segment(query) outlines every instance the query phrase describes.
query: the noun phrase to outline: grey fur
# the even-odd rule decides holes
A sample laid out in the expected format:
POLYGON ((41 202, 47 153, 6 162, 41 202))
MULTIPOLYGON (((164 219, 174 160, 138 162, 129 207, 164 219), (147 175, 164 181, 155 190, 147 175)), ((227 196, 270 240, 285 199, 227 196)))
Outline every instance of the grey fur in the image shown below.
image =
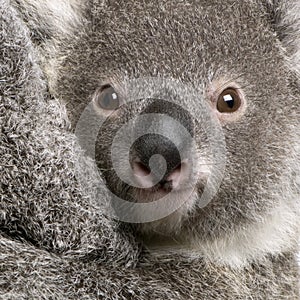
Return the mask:
MULTIPOLYGON (((291 5, 299 5, 298 1, 146 1, 102 1, 72 2, 66 12, 67 18, 49 18, 35 1, 0 1, 1 47, 0 65, 1 127, 1 202, 0 227, 1 231, 0 296, 4 299, 234 299, 298 299, 298 271, 296 261, 299 205, 299 120, 298 31, 298 17, 291 5), (159 76, 173 78, 205 88, 214 79, 225 75, 227 80, 235 79, 247 95, 248 109, 245 119, 224 126, 228 152, 228 164, 224 181, 215 199, 206 208, 186 214, 175 231, 162 223, 139 228, 147 236, 138 242, 136 228, 111 220, 105 215, 96 195, 99 188, 90 159, 85 157, 71 131, 63 104, 53 99, 53 95, 65 102, 70 119, 73 126, 96 89, 106 80, 122 82, 124 77, 159 76), (156 250, 148 251, 145 246, 153 234, 153 227, 166 231, 168 235, 166 248, 159 242, 148 242, 156 250), (75 168, 78 164, 88 179, 89 186, 82 186, 75 175, 75 168), (52 94, 47 93, 47 83, 52 94)), ((108 138, 99 142, 97 155, 105 158, 109 149, 113 126, 118 126, 142 108, 133 106, 131 110, 124 111, 118 122, 110 122, 105 130, 108 138)), ((188 103, 186 95, 175 94, 166 87, 162 98, 172 95, 183 99, 190 110, 196 103, 188 103)), ((107 199, 108 195, 102 190, 102 197, 107 199)), ((149 91, 157 95, 160 91, 149 91)))

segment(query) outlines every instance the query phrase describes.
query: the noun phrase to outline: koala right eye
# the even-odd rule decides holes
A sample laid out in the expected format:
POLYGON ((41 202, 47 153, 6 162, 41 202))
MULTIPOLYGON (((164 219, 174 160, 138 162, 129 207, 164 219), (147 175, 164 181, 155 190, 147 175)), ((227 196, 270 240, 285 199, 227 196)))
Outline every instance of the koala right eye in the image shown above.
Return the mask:
POLYGON ((94 100, 97 106, 105 110, 115 110, 120 107, 120 102, 119 97, 115 90, 112 86, 108 85, 107 85, 98 90, 94 100))
POLYGON ((217 102, 217 108, 220 113, 232 113, 236 111, 240 108, 242 103, 241 98, 239 94, 236 89, 230 88, 228 88, 224 90, 220 95, 217 102))

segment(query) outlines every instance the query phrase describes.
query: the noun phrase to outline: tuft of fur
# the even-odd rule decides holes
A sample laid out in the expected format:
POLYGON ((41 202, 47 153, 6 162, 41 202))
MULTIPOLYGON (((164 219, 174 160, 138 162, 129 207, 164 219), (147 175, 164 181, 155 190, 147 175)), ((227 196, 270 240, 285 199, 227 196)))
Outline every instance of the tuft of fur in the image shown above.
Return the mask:
MULTIPOLYGON (((1 184, 0 189, 0 298, 5 299, 240 299, 299 299, 298 287, 299 277, 296 260, 298 231, 299 201, 299 82, 296 74, 298 54, 298 17, 292 5, 299 5, 299 1, 252 1, 240 3, 233 1, 142 1, 69 1, 61 2, 26 0, 14 1, 0 0, 0 126, 1 130, 0 151, 1 184), (147 238, 140 241, 134 229, 110 219, 104 213, 103 202, 109 202, 109 197, 96 179, 92 161, 85 156, 70 128, 67 112, 73 125, 96 89, 108 78, 112 81, 128 76, 170 76, 181 81, 209 83, 208 74, 237 75, 247 95, 253 95, 250 119, 225 129, 230 151, 235 130, 245 137, 236 148, 236 152, 245 155, 229 156, 230 161, 219 197, 202 211, 192 211, 189 219, 183 216, 184 221, 177 233, 168 232, 168 237, 153 235, 153 224, 145 230, 147 238), (214 38, 217 43, 231 41, 222 52, 206 51, 205 42, 214 47, 214 38), (89 178, 87 187, 82 185, 75 174, 78 166, 82 177, 89 178), (189 43, 196 33, 202 33, 194 44, 189 43), (60 102, 47 93, 49 85, 52 93, 60 98, 60 102), (232 44, 232 31, 240 37, 232 44), (256 160, 249 160, 245 148, 256 160), (98 201, 99 189, 104 201, 98 201), (236 186, 229 185, 233 177, 236 186), (244 75, 246 68, 251 75, 244 75), (259 82, 260 91, 255 90, 259 82)), ((128 118, 141 108, 133 107, 123 118, 128 118)), ((109 145, 108 141, 102 141, 103 158, 109 145)), ((187 103, 190 109, 194 103, 187 103)))
POLYGON ((300 65, 300 29, 300 20, 299 16, 300 6, 300 2, 297 0, 290 1, 274 0, 266 0, 262 2, 267 12, 273 28, 276 33, 283 44, 286 51, 288 60, 292 68, 295 68, 299 73, 300 65))

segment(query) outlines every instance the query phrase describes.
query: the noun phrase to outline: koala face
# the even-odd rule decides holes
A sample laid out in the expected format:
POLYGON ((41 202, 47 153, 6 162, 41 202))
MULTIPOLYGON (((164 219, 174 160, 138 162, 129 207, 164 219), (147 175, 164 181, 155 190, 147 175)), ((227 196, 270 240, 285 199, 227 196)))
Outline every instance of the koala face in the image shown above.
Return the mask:
POLYGON ((74 129, 86 105, 91 102, 96 116, 105 118, 97 136, 95 159, 102 175, 111 191, 125 200, 135 203, 147 203, 156 201, 170 193, 174 199, 185 199, 179 207, 164 218, 135 226, 142 232, 172 235, 197 236, 200 240, 220 236, 262 219, 283 203, 289 206, 291 195, 295 193, 293 174, 298 173, 294 146, 297 140, 296 134, 299 115, 299 89, 296 76, 287 63, 283 47, 273 30, 259 3, 254 1, 204 1, 103 1, 89 5, 85 13, 85 22, 82 29, 67 46, 57 82, 57 92, 65 101, 74 129), (128 168, 122 168, 122 161, 131 167, 131 176, 136 182, 136 186, 122 180, 114 167, 112 146, 119 130, 133 119, 132 125, 124 135, 125 143, 131 143, 128 156, 124 156, 121 147, 115 149, 125 179, 128 168), (199 203, 210 177, 212 190, 219 183, 210 200, 203 208, 199 203), (159 115, 159 119, 136 119, 150 114, 159 115), (221 156, 225 159, 224 170, 219 168, 221 156), (175 127, 176 122, 183 126, 183 132, 175 127))

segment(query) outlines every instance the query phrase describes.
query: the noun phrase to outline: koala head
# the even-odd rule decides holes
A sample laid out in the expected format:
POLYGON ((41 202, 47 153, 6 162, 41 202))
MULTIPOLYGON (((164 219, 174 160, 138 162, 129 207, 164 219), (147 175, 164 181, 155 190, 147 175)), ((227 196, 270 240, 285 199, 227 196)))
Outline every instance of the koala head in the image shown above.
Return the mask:
POLYGON ((156 208, 160 217, 151 219, 140 205, 126 213, 136 215, 143 214, 149 217, 144 223, 132 222, 137 230, 145 235, 166 235, 185 240, 195 239, 202 241, 211 240, 232 234, 268 219, 277 218, 282 211, 287 213, 283 219, 294 222, 299 188, 296 181, 299 174, 297 155, 300 105, 298 76, 294 61, 297 49, 289 35, 295 26, 287 14, 291 1, 283 3, 267 1, 89 1, 83 9, 82 19, 71 39, 62 40, 59 54, 61 63, 57 69, 57 80, 52 88, 55 95, 65 101, 74 130, 89 104, 92 117, 85 119, 83 132, 88 135, 98 118, 102 120, 95 138, 95 160, 101 175, 112 193, 132 204, 145 204, 154 203, 167 196, 166 202, 159 202, 156 208), (169 213, 160 215, 161 210, 169 213))

